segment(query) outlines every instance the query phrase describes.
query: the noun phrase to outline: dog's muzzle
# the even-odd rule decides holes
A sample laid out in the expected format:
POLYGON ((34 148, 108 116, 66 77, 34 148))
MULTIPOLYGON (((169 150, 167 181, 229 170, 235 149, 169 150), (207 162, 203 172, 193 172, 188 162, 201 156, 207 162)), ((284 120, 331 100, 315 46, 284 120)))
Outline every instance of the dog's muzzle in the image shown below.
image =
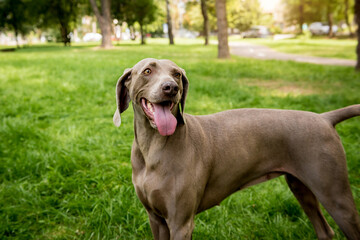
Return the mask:
POLYGON ((170 101, 166 101, 158 103, 153 103, 148 100, 142 97, 141 101, 141 105, 144 112, 150 121, 155 125, 159 132, 162 136, 167 136, 171 135, 175 132, 177 124, 177 120, 173 114, 171 112, 174 106, 174 103, 170 101))

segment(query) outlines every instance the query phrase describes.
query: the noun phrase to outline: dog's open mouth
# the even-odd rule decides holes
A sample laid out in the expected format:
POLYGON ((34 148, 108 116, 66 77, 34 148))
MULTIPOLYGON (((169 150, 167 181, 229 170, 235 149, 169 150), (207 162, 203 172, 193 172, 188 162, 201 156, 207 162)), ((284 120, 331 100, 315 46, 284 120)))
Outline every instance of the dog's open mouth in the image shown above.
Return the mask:
POLYGON ((170 101, 166 101, 158 103, 153 103, 148 100, 142 97, 141 101, 141 105, 144 112, 151 122, 156 126, 158 130, 161 135, 166 136, 172 135, 175 131, 177 125, 177 121, 173 114, 171 112, 174 106, 174 103, 170 101))

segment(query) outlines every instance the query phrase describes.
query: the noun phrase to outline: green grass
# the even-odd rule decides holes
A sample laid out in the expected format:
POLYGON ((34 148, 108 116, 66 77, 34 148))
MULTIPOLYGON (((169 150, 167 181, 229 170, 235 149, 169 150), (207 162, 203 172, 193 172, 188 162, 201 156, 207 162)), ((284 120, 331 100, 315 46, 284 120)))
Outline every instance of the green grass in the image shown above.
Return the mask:
MULTIPOLYGON (((313 56, 332 58, 351 59, 356 60, 356 53, 355 51, 357 42, 356 40, 346 39, 342 40, 338 39, 286 39, 282 40, 262 39, 244 39, 243 41, 247 41, 258 44, 265 45, 278 51, 281 52, 313 56)), ((237 41, 240 39, 233 39, 237 41)))
MULTIPOLYGON (((315 65, 280 61, 264 61, 234 57, 230 60, 216 60, 216 46, 202 47, 202 43, 171 46, 157 42, 144 46, 125 43, 111 50, 102 50, 95 47, 81 45, 68 48, 53 46, 35 46, 8 53, 0 53, 0 239, 152 239, 146 213, 136 196, 131 181, 130 151, 133 138, 133 114, 130 107, 122 116, 122 127, 116 128, 111 121, 115 108, 115 83, 125 68, 130 67, 142 58, 150 57, 171 59, 186 70, 190 83, 186 112, 193 114, 206 114, 232 108, 252 107, 294 109, 322 112, 360 102, 360 75, 355 73, 353 68, 315 65)), ((310 223, 286 185, 283 177, 244 190, 229 197, 220 205, 197 216, 194 239, 315 239, 315 234, 310 223)), ((347 153, 350 182, 358 209, 360 209, 360 118, 345 121, 337 127, 347 153)), ((331 217, 325 215, 336 232, 336 239, 345 239, 331 217)))

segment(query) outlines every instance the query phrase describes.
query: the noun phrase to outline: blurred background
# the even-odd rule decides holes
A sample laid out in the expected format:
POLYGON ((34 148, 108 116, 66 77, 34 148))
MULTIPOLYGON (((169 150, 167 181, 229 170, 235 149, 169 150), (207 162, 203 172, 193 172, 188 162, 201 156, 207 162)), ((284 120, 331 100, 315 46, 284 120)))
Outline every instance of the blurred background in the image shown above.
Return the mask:
MULTIPOLYGON (((189 38, 197 38, 203 36, 213 36, 217 34, 216 13, 215 0, 174 0, 170 1, 160 0, 113 0, 109 1, 83 0, 0 0, 0 45, 15 46, 51 42, 61 42, 65 44, 84 42, 99 41, 103 38, 109 38, 113 41, 135 40, 149 38, 165 38, 169 36, 169 32, 176 37, 189 38), (208 28, 204 30, 204 21, 208 28)), ((228 28, 228 34, 245 38, 272 38, 276 39, 289 38, 302 34, 308 37, 315 36, 324 36, 342 38, 355 37, 356 23, 354 19, 354 0, 316 0, 312 1, 300 0, 226 0, 228 28)))

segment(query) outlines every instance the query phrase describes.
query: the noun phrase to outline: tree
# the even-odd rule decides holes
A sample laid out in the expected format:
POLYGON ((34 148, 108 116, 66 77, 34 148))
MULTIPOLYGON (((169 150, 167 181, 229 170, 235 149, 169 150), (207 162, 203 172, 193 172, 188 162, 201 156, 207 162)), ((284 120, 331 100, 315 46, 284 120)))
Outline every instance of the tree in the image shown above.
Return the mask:
POLYGON ((227 23, 226 6, 226 0, 216 0, 216 10, 218 33, 218 58, 230 58, 230 55, 228 43, 228 36, 227 29, 228 25, 227 23))
POLYGON ((349 0, 344 0, 344 14, 345 22, 349 30, 350 35, 351 37, 355 35, 354 34, 352 31, 351 25, 349 21, 349 13, 348 15, 349 9, 349 0))
POLYGON ((154 0, 113 0, 111 11, 112 15, 116 19, 121 22, 127 22, 128 26, 133 27, 136 21, 140 25, 141 40, 141 44, 145 44, 145 26, 153 22, 155 18, 157 10, 157 6, 154 4, 154 0))
POLYGON ((355 13, 355 20, 357 24, 357 37, 358 41, 356 49, 357 57, 357 63, 355 67, 356 70, 359 71, 360 71, 360 0, 356 0, 355 3, 354 11, 355 13))
POLYGON ((329 26, 329 31, 328 35, 330 38, 334 36, 333 28, 334 22, 334 13, 336 14, 335 10, 337 5, 338 6, 337 0, 328 0, 327 3, 327 18, 329 26))
POLYGON ((18 38, 19 34, 24 35, 29 32, 32 28, 32 24, 34 23, 34 18, 31 14, 29 10, 29 2, 22 0, 4 0, 0 2, 0 29, 7 30, 12 30, 14 31, 17 47, 19 47, 18 38))
POLYGON ((39 28, 50 28, 54 27, 58 28, 60 32, 61 40, 64 44, 64 46, 70 45, 71 42, 70 33, 74 28, 76 24, 79 13, 80 6, 82 2, 79 0, 33 0, 33 6, 32 13, 38 17, 38 24, 37 24, 39 28))
POLYGON ((354 8, 354 0, 331 0, 333 11, 332 9, 333 14, 333 18, 334 24, 339 23, 345 23, 349 32, 349 35, 353 37, 354 35, 349 19, 353 19, 354 17, 354 12, 349 10, 354 8))
MULTIPOLYGON (((188 29, 188 30, 200 32, 202 36, 205 36, 204 29, 204 17, 201 10, 201 2, 200 2, 196 0, 191 0, 193 1, 188 1, 186 4, 186 11, 184 15, 184 20, 183 24, 184 28, 188 29)), ((208 19, 209 29, 209 33, 212 31, 216 31, 217 29, 217 23, 215 7, 215 0, 205 0, 206 4, 206 10, 208 19)))
POLYGON ((110 9, 111 17, 112 19, 116 19, 120 22, 118 23, 126 22, 128 17, 126 14, 130 9, 129 5, 129 1, 125 0, 112 0, 111 3, 110 9))
POLYGON ((112 34, 112 29, 111 8, 111 0, 101 0, 101 13, 98 6, 96 2, 96 0, 89 0, 94 13, 96 17, 99 24, 102 36, 102 40, 101 47, 106 48, 111 48, 112 46, 111 36, 112 34))
POLYGON ((111 16, 112 18, 117 20, 120 25, 124 22, 126 22, 130 30, 130 38, 135 41, 134 26, 134 25, 136 21, 131 4, 130 5, 131 1, 125 0, 112 0, 111 3, 111 16))
POLYGON ((299 27, 299 33, 302 34, 303 32, 303 24, 305 23, 304 10, 305 6, 305 2, 304 0, 300 0, 299 5, 299 17, 298 21, 299 27))
POLYGON ((241 31, 245 31, 249 29, 251 27, 260 23, 261 11, 260 5, 258 1, 256 0, 244 0, 240 1, 236 0, 228 0, 227 3, 228 16, 228 20, 229 28, 235 28, 240 30, 241 31))
MULTIPOLYGON (((333 26, 337 23, 341 21, 349 22, 348 17, 349 0, 311 0, 282 0, 285 7, 285 19, 287 23, 291 25, 296 24, 299 26, 299 32, 302 32, 301 28, 304 23, 321 22, 327 22, 329 25, 329 37, 332 37, 334 34, 333 30, 333 26)), ((350 0, 351 2, 354 0, 350 0)))
POLYGON ((201 0, 201 10, 203 18, 203 33, 205 41, 205 43, 203 44, 208 45, 209 43, 209 31, 210 33, 209 26, 209 20, 207 10, 206 0, 201 0))
POLYGON ((172 23, 170 9, 170 5, 169 0, 165 0, 166 2, 167 19, 168 32, 169 40, 169 44, 172 45, 174 44, 174 40, 172 28, 172 23))
POLYGON ((140 26, 141 40, 141 44, 145 44, 145 36, 144 27, 148 24, 152 23, 155 19, 155 15, 157 8, 153 1, 154 0, 132 0, 131 3, 132 7, 130 8, 134 9, 134 15, 136 20, 139 24, 140 26))
MULTIPOLYGON (((310 5, 310 1, 300 0, 283 0, 283 3, 285 7, 285 21, 292 25, 294 24, 298 25, 298 31, 300 34, 303 33, 302 27, 304 23, 308 22, 308 20, 314 17, 315 18, 319 16, 320 16, 323 11, 324 10, 319 10, 317 7, 317 2, 315 1, 324 1, 322 0, 313 0, 310 5)), ((316 19, 316 21, 321 21, 318 19, 316 19)))
POLYGON ((16 38, 17 40, 19 33, 24 35, 35 27, 40 28, 51 28, 55 27, 59 29, 61 38, 65 46, 70 44, 71 39, 69 35, 76 23, 80 7, 82 0, 31 0, 33 1, 25 0, 4 0, 0 2, 0 26, 10 28, 14 30, 16 38))
POLYGON ((165 21, 166 23, 166 2, 162 0, 153 0, 154 2, 155 7, 156 5, 155 19, 154 21, 146 25, 146 28, 147 32, 152 34, 152 36, 156 36, 160 37, 164 36, 164 32, 163 25, 165 21))

